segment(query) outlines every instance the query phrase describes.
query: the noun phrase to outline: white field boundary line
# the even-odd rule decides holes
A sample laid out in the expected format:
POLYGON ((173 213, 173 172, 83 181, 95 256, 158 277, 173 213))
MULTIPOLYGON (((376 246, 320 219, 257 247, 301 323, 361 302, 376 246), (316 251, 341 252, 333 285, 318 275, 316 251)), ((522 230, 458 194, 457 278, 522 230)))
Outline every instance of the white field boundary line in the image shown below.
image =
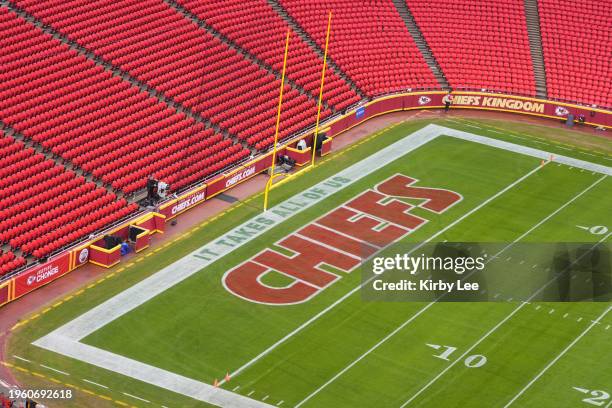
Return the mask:
POLYGON ((224 238, 247 226, 252 222, 266 218, 266 227, 251 235, 245 243, 254 239, 290 218, 325 199, 335 193, 439 136, 439 130, 428 126, 379 151, 363 160, 274 207, 264 214, 256 216, 210 243, 205 245, 146 279, 131 287, 33 343, 35 345, 157 386, 215 405, 233 407, 264 407, 269 405, 229 391, 157 368, 80 342, 83 338, 130 311, 233 251, 234 249, 220 243, 224 238), (337 187, 331 187, 340 177, 348 180, 337 187), (316 193, 318 198, 309 198, 309 194, 316 193), (291 207, 298 207, 293 211, 287 211, 291 207), (283 210, 282 214, 274 211, 279 209, 283 210))
POLYGON ((596 325, 612 310, 612 306, 609 306, 597 319, 593 320, 591 324, 574 339, 571 343, 548 364, 520 391, 503 407, 507 408, 510 406, 520 397, 549 369, 562 357, 583 337, 596 325))
MULTIPOLYGON (((420 309, 407 320, 343 369, 317 389, 310 394, 294 407, 297 408, 301 406, 345 373, 363 359, 377 349, 382 345, 433 305, 439 301, 445 295, 442 295, 437 298, 420 309)), ((497 258, 504 252, 557 214, 590 190, 606 178, 605 174, 582 191, 551 213, 513 241, 491 257, 490 261, 497 258)), ((526 178, 537 171, 541 167, 538 167, 517 181, 488 200, 489 202, 526 178)), ((414 398, 431 384, 431 383, 415 394, 414 398)), ((514 312, 504 320, 498 327, 504 322, 512 316, 514 312)), ((371 280, 370 279, 357 288, 358 289, 371 280)), ((408 254, 414 251, 413 248, 408 254)), ((402 406, 402 407, 412 400, 412 399, 402 406)), ((468 274, 464 279, 470 276, 468 274)))
MULTIPOLYGON (((178 261, 170 265, 34 342, 36 346, 145 382, 218 406, 263 407, 268 405, 202 382, 187 378, 80 342, 80 340, 228 254, 235 249, 219 244, 221 238, 236 232, 264 214, 252 218, 211 243, 205 245, 178 261), (202 250, 208 257, 211 251, 217 254, 210 259, 202 259, 202 250)), ((348 185, 385 166, 392 161, 442 135, 446 135, 546 160, 550 158, 550 152, 530 148, 436 125, 430 124, 341 172, 272 208, 265 215, 271 222, 270 226, 252 235, 245 244, 339 190, 331 190, 327 184, 338 177, 344 177, 349 180, 348 185), (274 212, 274 209, 283 208, 299 200, 301 207, 285 217, 274 212), (307 195, 316 189, 323 191, 323 197, 309 200, 307 195)), ((555 161, 601 174, 612 175, 612 168, 557 155, 555 161)), ((319 312, 310 322, 324 315, 319 312)), ((274 348, 282 343, 276 342, 274 348)))

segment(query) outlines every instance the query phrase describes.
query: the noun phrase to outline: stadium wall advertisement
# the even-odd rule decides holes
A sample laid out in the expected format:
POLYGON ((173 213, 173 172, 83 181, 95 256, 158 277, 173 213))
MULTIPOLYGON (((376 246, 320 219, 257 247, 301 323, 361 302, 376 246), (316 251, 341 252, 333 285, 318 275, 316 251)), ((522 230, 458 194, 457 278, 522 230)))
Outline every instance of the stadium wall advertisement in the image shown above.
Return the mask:
MULTIPOLYGON (((593 126, 601 126, 607 128, 612 128, 612 112, 597 108, 512 95, 478 92, 457 91, 452 93, 453 97, 452 109, 471 109, 497 111, 530 115, 563 121, 571 114, 577 119, 582 114, 585 119, 585 124, 593 126)), ((418 92, 385 96, 370 102, 350 112, 331 123, 329 135, 335 136, 373 117, 392 112, 404 110, 427 109, 437 109, 444 108, 442 101, 445 92, 437 91, 433 92, 418 92)))
POLYGON ((18 298, 37 288, 42 286, 58 278, 71 271, 71 260, 72 252, 66 252, 51 260, 46 263, 17 276, 14 280, 13 299, 18 298))
MULTIPOLYGON (((612 111, 597 108, 565 103, 511 95, 481 92, 454 91, 452 109, 470 109, 509 112, 565 121, 570 113, 576 118, 580 115, 584 116, 586 125, 612 128, 612 111)), ((272 164, 272 152, 267 152, 238 167, 196 186, 180 196, 163 203, 155 210, 139 214, 111 232, 141 223, 152 232, 163 232, 162 224, 174 218, 180 214, 269 169, 272 164)), ((383 96, 355 108, 334 119, 326 121, 322 126, 326 129, 329 145, 334 137, 363 122, 380 115, 403 110, 432 109, 444 108, 442 99, 446 92, 441 91, 401 93, 383 96)), ((7 281, 0 283, 0 306, 20 297, 54 280, 91 261, 91 246, 101 238, 103 233, 86 243, 58 255, 41 265, 35 265, 7 281)), ((301 138, 311 143, 313 131, 293 138, 277 149, 278 154, 285 154, 287 147, 293 147, 301 138)))

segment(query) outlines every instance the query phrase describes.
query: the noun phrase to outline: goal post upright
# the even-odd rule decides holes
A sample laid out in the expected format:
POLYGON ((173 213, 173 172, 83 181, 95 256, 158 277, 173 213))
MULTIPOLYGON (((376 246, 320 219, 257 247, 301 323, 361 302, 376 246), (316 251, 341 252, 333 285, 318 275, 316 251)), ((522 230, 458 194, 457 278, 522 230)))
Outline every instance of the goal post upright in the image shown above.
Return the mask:
POLYGON ((289 42, 291 30, 290 27, 287 31, 283 62, 279 100, 277 114, 273 150, 272 163, 270 177, 266 185, 264 193, 264 211, 267 211, 268 205, 268 199, 269 191, 273 181, 276 162, 277 147, 282 105, 287 62, 289 42))
POLYGON ((326 36, 324 54, 323 63, 320 86, 316 120, 315 131, 313 136, 312 151, 312 157, 311 166, 315 166, 316 146, 319 130, 320 118, 324 85, 328 51, 331 25, 332 14, 331 9, 328 13, 328 20, 326 36))

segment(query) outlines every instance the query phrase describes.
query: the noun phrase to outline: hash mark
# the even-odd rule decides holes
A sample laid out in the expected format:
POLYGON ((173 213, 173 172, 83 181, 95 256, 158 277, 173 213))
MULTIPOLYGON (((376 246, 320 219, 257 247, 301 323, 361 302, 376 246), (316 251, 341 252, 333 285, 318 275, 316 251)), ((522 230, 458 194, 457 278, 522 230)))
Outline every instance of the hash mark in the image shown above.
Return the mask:
POLYGON ((234 392, 238 390, 240 387, 238 384, 236 387, 234 387, 232 391, 234 391, 234 392))
POLYGON ((82 379, 83 381, 91 384, 94 385, 107 389, 108 389, 108 387, 104 385, 85 379, 82 379))
POLYGON ((150 403, 150 401, 140 397, 130 394, 123 392, 121 393, 132 398, 145 402, 150 403))
POLYGON ((69 376, 70 374, 66 372, 50 367, 42 364, 40 364, 40 366, 49 370, 65 375, 69 376))
POLYGON ((577 322, 579 322, 583 320, 582 316, 581 318, 580 316, 577 320, 577 322))
POLYGON ((550 314, 554 313, 555 309, 551 309, 549 312, 549 314, 550 314))
POLYGON ((251 396, 254 392, 254 390, 250 391, 247 395, 247 396, 251 396))

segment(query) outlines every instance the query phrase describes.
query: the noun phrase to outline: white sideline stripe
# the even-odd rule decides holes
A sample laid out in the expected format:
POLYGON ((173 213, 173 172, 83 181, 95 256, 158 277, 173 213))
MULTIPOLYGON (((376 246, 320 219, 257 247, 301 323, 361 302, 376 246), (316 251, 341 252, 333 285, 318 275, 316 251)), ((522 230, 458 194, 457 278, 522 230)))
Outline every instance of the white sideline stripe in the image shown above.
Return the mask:
MULTIPOLYGON (((372 347, 329 380, 297 404, 295 408, 299 407, 317 394, 338 378, 364 358, 379 347, 417 317, 428 309, 444 296, 440 296, 422 308, 415 314, 372 347)), ((521 235, 490 258, 495 259, 508 249, 569 205, 604 179, 607 176, 602 177, 568 201, 563 205, 533 226, 526 232, 521 235)), ((476 210, 505 192, 541 168, 540 165, 533 170, 490 198, 472 211, 476 210)), ((371 278, 360 286, 358 288, 369 282, 371 278)), ((529 303, 524 301, 522 306, 529 303)), ((415 396, 419 394, 423 389, 422 388, 415 396)), ((412 399, 402 406, 402 407, 412 400, 412 399)))
POLYGON ((70 374, 66 372, 50 367, 42 364, 40 364, 40 366, 47 369, 64 375, 69 376, 70 374))
MULTIPOLYGON (((484 340, 493 333, 501 326, 521 309, 531 301, 541 292, 557 279, 554 277, 547 282, 535 292, 525 301, 524 301, 507 316, 503 320, 498 323, 483 336, 480 338, 460 356, 450 364, 435 377, 431 380, 404 403, 399 407, 401 408, 405 407, 419 395, 433 384, 456 364, 461 361, 484 340)), ((612 233, 602 238, 598 243, 600 243, 608 239, 612 234, 612 233)), ((590 251, 588 251, 573 262, 577 262, 590 251)))
MULTIPOLYGON (((32 343, 37 346, 88 363, 209 403, 221 406, 242 407, 263 407, 268 405, 202 382, 194 380, 100 349, 78 342, 83 338, 144 303, 231 252, 235 248, 217 245, 213 242, 204 246, 92 309, 32 343), (207 261, 197 257, 199 251, 212 248, 220 254, 214 261, 207 261)), ((282 222, 340 190, 333 191, 317 200, 308 201, 303 195, 315 188, 330 188, 324 184, 336 177, 344 177, 350 180, 345 187, 415 149, 440 136, 445 135, 547 160, 551 153, 460 131, 436 125, 430 124, 314 186, 274 207, 265 214, 257 215, 216 240, 233 233, 258 218, 263 216, 274 222, 265 229, 252 235, 248 242, 278 225, 282 222), (285 218, 272 211, 301 197, 308 203, 285 218)), ((607 175, 612 175, 612 168, 554 154, 555 161, 607 175)), ((315 318, 320 317, 320 312, 315 318)))
POLYGON ((562 357, 583 337, 592 329, 595 325, 600 323, 601 319, 605 317, 610 310, 612 310, 612 306, 609 306, 605 311, 582 332, 560 353, 547 365, 520 391, 503 407, 506 408, 513 404, 524 392, 528 389, 549 369, 562 357))

